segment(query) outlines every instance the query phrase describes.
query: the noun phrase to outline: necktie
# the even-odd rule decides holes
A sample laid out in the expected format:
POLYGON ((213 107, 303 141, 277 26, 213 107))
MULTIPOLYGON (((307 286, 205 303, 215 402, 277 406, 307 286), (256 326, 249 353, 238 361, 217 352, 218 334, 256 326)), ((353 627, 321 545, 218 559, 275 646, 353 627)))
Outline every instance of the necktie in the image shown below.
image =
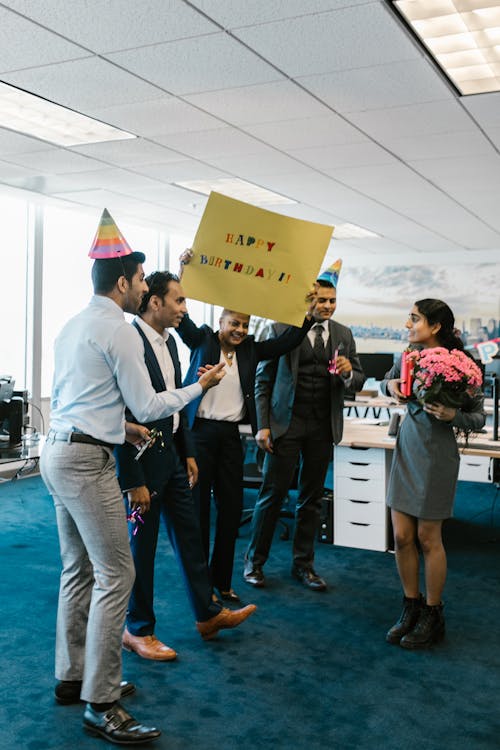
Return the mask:
POLYGON ((323 333, 324 329, 321 324, 316 324, 314 327, 315 335, 313 349, 316 358, 319 359, 324 355, 324 348, 323 333))

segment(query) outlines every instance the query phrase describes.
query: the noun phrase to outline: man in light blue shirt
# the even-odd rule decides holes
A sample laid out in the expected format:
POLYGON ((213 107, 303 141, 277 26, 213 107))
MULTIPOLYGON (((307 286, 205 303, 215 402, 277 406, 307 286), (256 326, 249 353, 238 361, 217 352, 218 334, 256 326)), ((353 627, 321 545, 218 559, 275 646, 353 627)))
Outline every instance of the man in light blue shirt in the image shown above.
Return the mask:
MULTIPOLYGON (((55 503, 63 568, 61 576, 56 635, 56 701, 66 704, 85 700, 84 727, 90 733, 118 744, 136 744, 156 739, 161 731, 139 723, 125 711, 117 699, 135 690, 133 685, 121 682, 121 639, 127 605, 134 578, 134 566, 130 551, 122 495, 116 478, 113 446, 128 441, 139 443, 148 437, 149 431, 139 425, 128 425, 125 421, 125 404, 142 421, 148 422, 172 415, 205 390, 219 383, 224 374, 218 365, 202 375, 198 382, 186 388, 158 393, 153 389, 144 361, 144 348, 139 333, 124 320, 124 312, 136 313, 147 287, 142 266, 145 256, 130 249, 116 227, 120 239, 110 249, 111 240, 104 239, 104 250, 96 248, 97 236, 90 254, 95 260, 91 273, 95 294, 86 308, 67 323, 56 340, 51 424, 40 463, 41 473, 55 503)), ((111 217, 105 212, 101 221, 110 224, 111 217)))

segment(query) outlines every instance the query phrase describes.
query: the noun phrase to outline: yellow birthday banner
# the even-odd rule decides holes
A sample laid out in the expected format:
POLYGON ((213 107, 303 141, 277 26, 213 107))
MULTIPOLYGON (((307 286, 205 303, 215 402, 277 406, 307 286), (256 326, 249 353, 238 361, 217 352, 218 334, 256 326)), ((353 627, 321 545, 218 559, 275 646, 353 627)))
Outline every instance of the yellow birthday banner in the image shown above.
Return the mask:
POLYGON ((182 284, 187 297, 227 308, 237 312, 251 314, 293 325, 301 325, 305 314, 305 297, 318 275, 333 232, 333 227, 285 216, 212 192, 209 198, 192 246, 193 258, 184 270, 182 284))

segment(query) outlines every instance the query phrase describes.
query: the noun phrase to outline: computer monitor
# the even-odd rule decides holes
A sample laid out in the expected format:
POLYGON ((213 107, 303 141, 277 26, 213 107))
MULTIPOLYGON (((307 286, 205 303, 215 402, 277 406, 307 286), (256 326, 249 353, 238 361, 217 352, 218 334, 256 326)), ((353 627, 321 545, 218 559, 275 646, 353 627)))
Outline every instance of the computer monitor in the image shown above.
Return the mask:
POLYGON ((383 380, 387 372, 392 368, 394 360, 394 353, 359 353, 360 362, 367 379, 372 378, 378 381, 383 380))

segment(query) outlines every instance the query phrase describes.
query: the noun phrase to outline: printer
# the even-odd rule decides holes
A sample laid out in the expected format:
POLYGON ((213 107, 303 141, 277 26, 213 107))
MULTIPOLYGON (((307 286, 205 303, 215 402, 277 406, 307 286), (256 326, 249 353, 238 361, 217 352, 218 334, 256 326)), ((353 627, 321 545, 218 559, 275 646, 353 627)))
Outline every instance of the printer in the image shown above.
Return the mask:
POLYGON ((7 444, 12 447, 21 443, 24 423, 24 417, 25 403, 23 397, 16 396, 14 391, 15 381, 13 377, 8 375, 0 375, 0 443, 7 444))

